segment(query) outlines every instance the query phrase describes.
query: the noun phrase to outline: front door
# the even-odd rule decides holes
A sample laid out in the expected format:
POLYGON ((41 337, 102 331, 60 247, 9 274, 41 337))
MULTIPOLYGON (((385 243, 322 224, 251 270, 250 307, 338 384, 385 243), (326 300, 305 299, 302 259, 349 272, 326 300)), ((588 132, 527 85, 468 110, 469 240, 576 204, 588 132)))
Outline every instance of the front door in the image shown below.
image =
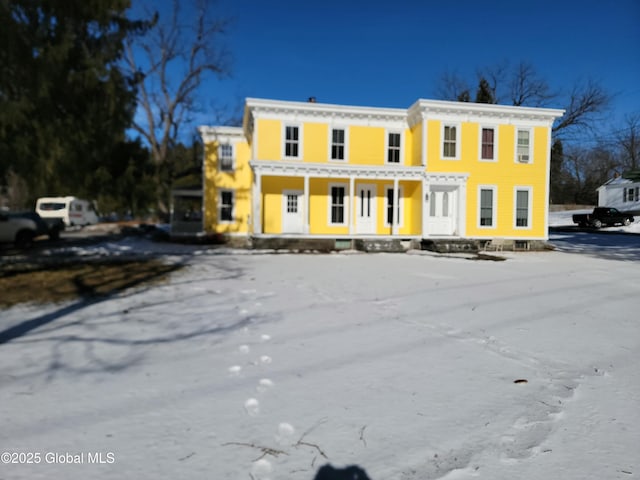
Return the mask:
POLYGON ((436 187, 432 187, 429 200, 429 212, 427 228, 428 234, 433 235, 455 235, 457 220, 457 188, 436 187))
POLYGON ((303 191, 290 191, 283 191, 283 224, 282 229, 283 233, 303 233, 304 229, 303 202, 303 191))
POLYGON ((376 234, 376 189, 375 185, 359 185, 357 189, 356 208, 356 232, 359 234, 376 234))

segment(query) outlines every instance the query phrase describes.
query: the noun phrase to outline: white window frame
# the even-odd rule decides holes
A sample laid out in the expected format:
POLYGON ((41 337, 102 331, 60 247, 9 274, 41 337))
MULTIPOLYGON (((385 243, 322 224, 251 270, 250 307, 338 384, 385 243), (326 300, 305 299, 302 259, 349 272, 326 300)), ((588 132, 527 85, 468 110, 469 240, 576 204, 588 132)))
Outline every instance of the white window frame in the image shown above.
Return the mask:
POLYGON ((461 124, 454 122, 442 122, 441 129, 441 137, 440 148, 441 158, 444 160, 460 160, 461 134, 461 124), (445 129, 448 127, 452 127, 456 129, 455 150, 455 156, 445 156, 444 152, 445 140, 445 129))
POLYGON ((486 162, 496 162, 498 158, 497 154, 498 146, 498 125, 480 124, 479 127, 479 146, 478 155, 479 161, 486 162), (483 144, 483 129, 492 129, 494 133, 493 144, 493 158, 482 158, 483 144))
POLYGON ((218 146, 218 170, 221 172, 234 172, 236 163, 235 157, 235 153, 236 149, 234 144, 230 142, 220 142, 218 146), (231 159, 230 157, 231 163, 230 168, 223 168, 223 157, 222 153, 223 147, 227 146, 231 148, 231 159))
POLYGON ((302 159, 303 137, 303 128, 302 124, 293 122, 287 122, 283 124, 282 133, 282 155, 284 159, 302 159), (298 136, 297 145, 298 143, 297 155, 294 156, 286 154, 287 139, 286 134, 288 127, 293 127, 298 129, 298 136))
POLYGON ((218 217, 217 215, 218 224, 230 224, 235 222, 235 217, 236 197, 234 189, 219 189, 218 192, 218 200, 217 211, 218 217), (222 210, 223 206, 222 199, 223 193, 231 193, 232 197, 231 210, 231 220, 222 220, 222 210))
POLYGON ((529 186, 514 186, 514 198, 513 202, 514 207, 513 216, 513 225, 515 229, 520 230, 528 230, 532 229, 532 211, 533 187, 529 186), (527 226, 518 226, 517 223, 518 218, 517 193, 520 191, 525 191, 528 193, 527 218, 527 226))
POLYGON ((497 229, 497 218, 498 196, 498 187, 494 185, 478 185, 477 196, 477 227, 480 229, 497 229), (492 225, 482 225, 481 222, 482 215, 482 211, 481 192, 484 190, 490 190, 493 192, 492 199, 492 225))
MULTIPOLYGON (((397 211, 398 224, 396 226, 400 228, 404 226, 403 222, 404 216, 404 208, 403 187, 399 185, 398 190, 398 207, 394 209, 394 215, 397 211)), ((388 194, 389 190, 393 192, 393 185, 384 185, 384 227, 393 227, 388 221, 388 198, 389 200, 388 194)))
POLYGON ((404 131, 391 129, 385 129, 385 134, 384 163, 388 165, 403 165, 405 158, 405 140, 404 131), (399 162, 388 162, 389 154, 389 134, 400 134, 400 139, 399 162))
POLYGON ((350 196, 348 183, 335 182, 328 185, 327 214, 328 212, 327 223, 330 226, 346 226, 349 224, 350 214, 349 200, 350 196), (344 188, 343 206, 344 210, 343 218, 343 222, 340 223, 332 221, 332 189, 335 187, 340 187, 344 188))
POLYGON ((515 148, 514 158, 514 162, 518 164, 533 164, 533 144, 534 140, 533 135, 533 128, 527 127, 516 126, 515 131, 515 136, 514 140, 515 148), (518 138, 518 133, 521 131, 526 131, 529 133, 528 156, 528 161, 521 161, 519 157, 518 138))
POLYGON ((328 140, 329 147, 328 156, 328 161, 338 163, 348 163, 349 134, 349 130, 347 126, 337 125, 329 125, 328 140), (332 159, 333 137, 333 130, 344 130, 344 141, 343 145, 344 149, 344 159, 332 159))

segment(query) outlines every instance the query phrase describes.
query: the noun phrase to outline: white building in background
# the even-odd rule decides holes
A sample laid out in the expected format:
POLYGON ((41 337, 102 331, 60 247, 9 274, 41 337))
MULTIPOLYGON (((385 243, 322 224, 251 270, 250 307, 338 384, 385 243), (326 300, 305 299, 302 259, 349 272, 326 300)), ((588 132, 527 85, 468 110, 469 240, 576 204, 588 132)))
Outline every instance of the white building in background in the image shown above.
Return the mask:
POLYGON ((640 180, 634 180, 618 176, 608 181, 597 189, 598 195, 598 206, 614 207, 621 211, 640 211, 640 180))

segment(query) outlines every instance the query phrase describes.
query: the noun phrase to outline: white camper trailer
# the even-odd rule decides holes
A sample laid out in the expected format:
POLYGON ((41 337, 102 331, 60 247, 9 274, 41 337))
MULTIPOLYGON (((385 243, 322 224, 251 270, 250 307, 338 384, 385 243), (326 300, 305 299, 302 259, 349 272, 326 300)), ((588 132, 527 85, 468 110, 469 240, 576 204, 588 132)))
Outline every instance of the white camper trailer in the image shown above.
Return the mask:
POLYGON ((39 198, 36 203, 36 211, 43 219, 52 218, 58 218, 63 220, 65 226, 84 226, 98 223, 98 217, 92 203, 88 201, 71 196, 64 197, 47 197, 39 198))

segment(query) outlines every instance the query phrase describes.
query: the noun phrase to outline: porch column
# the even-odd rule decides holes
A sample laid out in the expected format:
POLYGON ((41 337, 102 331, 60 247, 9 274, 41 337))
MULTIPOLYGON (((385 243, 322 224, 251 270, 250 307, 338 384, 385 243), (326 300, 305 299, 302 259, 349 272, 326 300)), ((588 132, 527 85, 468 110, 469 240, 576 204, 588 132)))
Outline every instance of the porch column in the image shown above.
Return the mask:
POLYGON ((349 194, 348 211, 348 215, 349 235, 353 235, 353 231, 354 227, 353 223, 354 217, 353 213, 354 211, 354 199, 355 179, 352 175, 349 178, 350 183, 349 184, 349 194))
POLYGON ((393 186, 393 207, 394 209, 392 213, 392 235, 398 235, 398 226, 400 222, 399 213, 400 215, 399 200, 399 180, 395 176, 393 186))
POLYGON ((253 200, 253 234, 262 234, 262 226, 261 203, 261 173, 255 173, 252 198, 253 200))
POLYGON ((304 178, 304 234, 308 234, 310 230, 310 214, 309 207, 310 203, 309 180, 309 175, 305 175, 304 178))

